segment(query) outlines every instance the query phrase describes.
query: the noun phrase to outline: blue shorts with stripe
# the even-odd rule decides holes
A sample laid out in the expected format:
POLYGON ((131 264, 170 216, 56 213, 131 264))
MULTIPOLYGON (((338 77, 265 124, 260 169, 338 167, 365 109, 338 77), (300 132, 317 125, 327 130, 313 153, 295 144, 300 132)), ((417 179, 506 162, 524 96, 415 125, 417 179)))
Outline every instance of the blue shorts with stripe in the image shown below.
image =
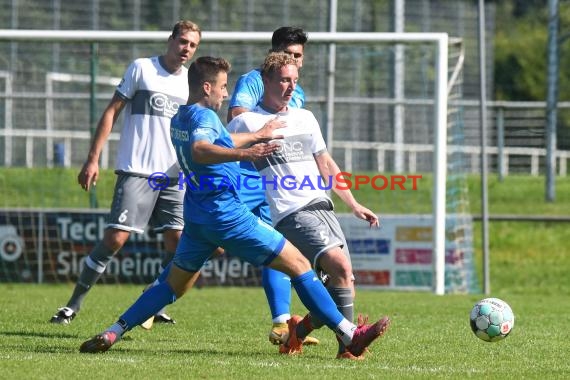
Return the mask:
POLYGON ((197 272, 210 257, 213 252, 217 247, 221 247, 238 257, 256 266, 267 265, 282 251, 286 241, 282 234, 253 214, 248 213, 242 217, 228 221, 222 221, 216 225, 208 224, 199 224, 186 221, 182 235, 173 260, 175 265, 189 272, 197 272))

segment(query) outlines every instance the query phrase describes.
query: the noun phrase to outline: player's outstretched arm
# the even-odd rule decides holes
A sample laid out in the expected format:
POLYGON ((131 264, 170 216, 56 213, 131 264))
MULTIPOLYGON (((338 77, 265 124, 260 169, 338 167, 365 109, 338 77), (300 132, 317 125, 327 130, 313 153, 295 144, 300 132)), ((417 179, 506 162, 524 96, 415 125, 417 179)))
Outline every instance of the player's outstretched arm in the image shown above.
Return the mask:
POLYGON ((340 173, 340 169, 328 152, 322 152, 321 154, 315 155, 315 160, 319 169, 322 178, 327 179, 331 178, 333 182, 332 187, 333 191, 337 194, 342 201, 350 207, 354 215, 361 219, 368 221, 371 227, 379 227, 379 220, 376 214, 370 210, 358 203, 354 197, 350 189, 341 186, 337 186, 335 182, 338 174, 340 173))
POLYGON ((253 144, 263 142, 267 142, 271 140, 280 139, 284 136, 274 133, 277 129, 286 127, 286 122, 277 116, 267 122, 266 122, 262 128, 255 132, 233 133, 231 135, 233 142, 236 147, 244 147, 253 144))
POLYGON ((226 162, 243 161, 254 161, 269 156, 278 149, 279 146, 275 144, 259 143, 245 149, 235 148, 226 148, 211 143, 206 140, 200 140, 192 144, 191 149, 194 161, 201 164, 213 164, 226 162))

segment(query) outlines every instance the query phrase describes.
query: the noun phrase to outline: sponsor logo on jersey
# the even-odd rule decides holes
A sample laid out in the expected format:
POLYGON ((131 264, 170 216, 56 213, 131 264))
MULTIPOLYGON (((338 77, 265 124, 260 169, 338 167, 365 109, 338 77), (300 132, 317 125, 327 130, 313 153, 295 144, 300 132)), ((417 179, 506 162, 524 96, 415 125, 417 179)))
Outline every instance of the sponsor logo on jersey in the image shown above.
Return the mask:
POLYGON ((145 90, 138 90, 132 100, 132 114, 139 114, 155 116, 159 116, 171 118, 177 113, 180 104, 184 104, 186 100, 158 92, 156 92, 145 90))

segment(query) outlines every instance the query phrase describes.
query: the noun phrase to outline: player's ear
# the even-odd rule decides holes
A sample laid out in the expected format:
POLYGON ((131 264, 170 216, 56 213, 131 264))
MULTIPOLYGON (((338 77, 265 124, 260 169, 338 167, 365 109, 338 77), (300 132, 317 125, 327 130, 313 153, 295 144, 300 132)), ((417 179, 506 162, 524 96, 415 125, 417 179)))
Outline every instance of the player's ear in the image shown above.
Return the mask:
POLYGON ((204 82, 203 86, 203 90, 205 94, 209 96, 210 95, 212 86, 210 82, 204 82))

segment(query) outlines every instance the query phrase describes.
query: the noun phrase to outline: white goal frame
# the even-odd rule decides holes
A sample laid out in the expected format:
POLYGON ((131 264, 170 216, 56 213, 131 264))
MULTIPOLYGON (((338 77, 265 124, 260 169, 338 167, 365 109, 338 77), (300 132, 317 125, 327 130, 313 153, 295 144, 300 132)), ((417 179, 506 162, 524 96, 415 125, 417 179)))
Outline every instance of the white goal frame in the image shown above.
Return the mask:
MULTIPOLYGON (((447 125, 448 44, 449 38, 446 33, 386 33, 332 32, 309 32, 311 42, 329 43, 331 47, 336 44, 359 43, 373 44, 377 42, 412 43, 434 43, 436 48, 434 102, 434 166, 434 177, 432 207, 433 213, 433 247, 434 279, 433 290, 435 294, 441 295, 445 294, 445 215, 446 211, 447 125)), ((96 31, 74 30, 0 30, 0 40, 15 42, 20 41, 83 42, 99 42, 122 41, 153 42, 166 41, 171 31, 96 31)), ((266 42, 271 40, 271 32, 233 32, 203 31, 202 42, 266 42)), ((334 101, 334 61, 334 49, 328 49, 332 52, 329 58, 328 74, 329 78, 328 84, 333 90, 328 92, 327 109, 332 113, 334 101)), ((332 138, 334 118, 332 114, 327 117, 326 133, 327 145, 331 151, 334 147, 332 138)))

